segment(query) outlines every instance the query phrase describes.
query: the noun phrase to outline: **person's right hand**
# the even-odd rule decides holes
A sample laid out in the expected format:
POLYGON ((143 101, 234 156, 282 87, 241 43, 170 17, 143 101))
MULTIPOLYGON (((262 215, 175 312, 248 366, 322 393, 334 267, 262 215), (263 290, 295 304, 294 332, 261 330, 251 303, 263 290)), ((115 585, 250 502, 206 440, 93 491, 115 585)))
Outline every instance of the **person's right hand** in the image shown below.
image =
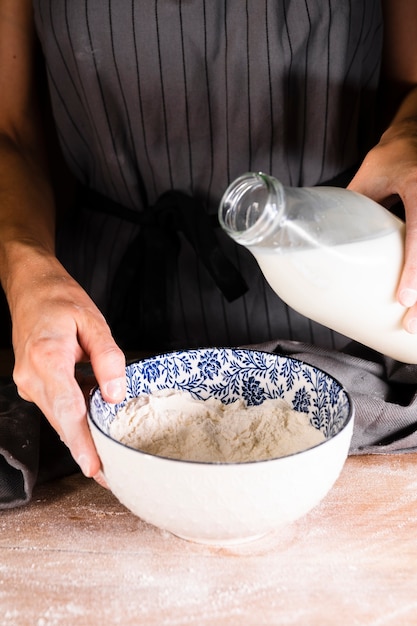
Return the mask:
POLYGON ((68 274, 56 260, 47 259, 46 267, 43 261, 36 268, 28 269, 26 278, 20 279, 18 288, 14 288, 10 304, 13 326, 13 343, 15 354, 14 380, 21 397, 37 405, 66 444, 85 475, 100 480, 100 462, 86 421, 86 405, 84 396, 75 378, 75 366, 77 362, 90 361, 104 399, 113 403, 123 401, 126 389, 124 354, 115 343, 105 319, 87 294, 68 274))

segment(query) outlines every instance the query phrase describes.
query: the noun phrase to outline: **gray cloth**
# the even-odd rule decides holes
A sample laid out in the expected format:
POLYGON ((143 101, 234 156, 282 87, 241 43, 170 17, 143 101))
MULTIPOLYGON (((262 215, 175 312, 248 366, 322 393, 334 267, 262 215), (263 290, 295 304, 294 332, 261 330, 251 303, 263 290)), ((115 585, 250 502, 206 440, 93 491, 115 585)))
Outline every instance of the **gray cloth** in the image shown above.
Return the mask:
POLYGON ((68 449, 61 441, 40 411, 35 405, 20 398, 15 385, 10 378, 0 378, 0 509, 14 508, 28 503, 31 499, 34 486, 53 479, 64 476, 79 470, 68 449))
MULTIPOLYGON (((250 347, 292 356, 312 364, 330 373, 344 385, 353 399, 355 407, 354 430, 349 455, 400 453, 417 451, 417 366, 404 365, 370 351, 367 358, 356 356, 358 344, 352 343, 350 353, 345 353, 318 348, 309 344, 284 340, 260 344, 250 347)), ((39 410, 33 405, 20 399, 13 383, 5 379, 0 383, 0 509, 9 508, 27 503, 31 498, 34 484, 66 475, 79 469, 70 456, 69 452, 49 426, 39 410)))

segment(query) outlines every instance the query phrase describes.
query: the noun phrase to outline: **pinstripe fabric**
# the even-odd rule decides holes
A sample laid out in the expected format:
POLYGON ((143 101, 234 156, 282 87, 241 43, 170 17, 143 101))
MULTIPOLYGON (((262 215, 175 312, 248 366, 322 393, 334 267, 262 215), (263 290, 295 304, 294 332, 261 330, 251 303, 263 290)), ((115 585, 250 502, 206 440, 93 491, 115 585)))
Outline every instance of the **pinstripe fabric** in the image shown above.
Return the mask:
MULTIPOLYGON (((379 0, 49 0, 34 0, 36 25, 45 54, 54 113, 64 155, 79 180, 124 205, 137 210, 152 203, 166 190, 179 189, 202 199, 208 211, 214 213, 224 189, 231 180, 246 170, 261 170, 272 173, 286 185, 313 185, 328 180, 358 162, 372 142, 372 113, 378 80, 382 30, 379 0)), ((208 344, 234 344, 284 337, 339 347, 345 340, 288 309, 266 285, 251 256, 219 233, 222 244, 250 284, 249 294, 230 304, 225 301, 184 241, 172 304, 172 347, 208 344)), ((94 214, 78 207, 59 242, 61 258, 75 277, 87 288, 105 314, 114 267, 138 228, 113 217, 94 214)))

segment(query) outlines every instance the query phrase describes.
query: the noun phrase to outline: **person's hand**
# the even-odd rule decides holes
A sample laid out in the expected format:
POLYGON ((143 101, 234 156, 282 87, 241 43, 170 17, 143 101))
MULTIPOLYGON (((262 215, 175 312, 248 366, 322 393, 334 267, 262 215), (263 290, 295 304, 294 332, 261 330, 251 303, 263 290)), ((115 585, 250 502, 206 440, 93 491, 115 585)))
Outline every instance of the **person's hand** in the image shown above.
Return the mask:
POLYGON ((399 302, 408 309, 403 321, 404 328, 412 333, 417 333, 417 119, 409 118, 390 127, 383 135, 380 141, 366 156, 361 166, 347 188, 362 193, 389 208, 396 200, 401 199, 405 209, 406 225, 405 261, 396 296, 399 302))
POLYGON ((125 396, 125 357, 113 339, 109 328, 102 315, 87 294, 63 269, 57 262, 48 263, 48 271, 32 272, 14 292, 11 309, 13 325, 13 343, 15 354, 14 378, 19 394, 23 399, 34 402, 38 406, 66 444, 85 475, 91 477, 102 483, 101 465, 86 421, 86 405, 83 393, 75 377, 75 363, 83 361, 90 361, 96 379, 106 400, 113 403, 122 401, 125 396))

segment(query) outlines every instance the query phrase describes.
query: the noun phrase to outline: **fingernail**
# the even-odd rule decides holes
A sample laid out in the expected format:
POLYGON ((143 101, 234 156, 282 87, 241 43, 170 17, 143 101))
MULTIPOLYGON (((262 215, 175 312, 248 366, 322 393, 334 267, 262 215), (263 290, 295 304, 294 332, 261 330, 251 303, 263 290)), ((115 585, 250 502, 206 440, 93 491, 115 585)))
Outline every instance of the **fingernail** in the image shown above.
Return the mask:
POLYGON ((413 334, 417 334, 417 318, 411 318, 407 323, 407 328, 409 332, 413 334))
POLYGON ((107 489, 109 489, 109 487, 103 472, 101 470, 93 477, 96 482, 103 487, 107 489))
POLYGON ((81 454, 76 460, 81 469, 81 470, 85 476, 90 477, 91 477, 91 464, 89 459, 86 454, 81 454))
POLYGON ((399 299, 402 305, 406 307, 410 307, 414 305, 417 301, 417 292, 416 290, 407 288, 402 290, 399 295, 399 299))
POLYGON ((104 387, 105 394, 110 398, 112 398, 115 402, 120 401, 124 398, 125 380, 126 379, 121 378, 115 379, 108 382, 104 387))

